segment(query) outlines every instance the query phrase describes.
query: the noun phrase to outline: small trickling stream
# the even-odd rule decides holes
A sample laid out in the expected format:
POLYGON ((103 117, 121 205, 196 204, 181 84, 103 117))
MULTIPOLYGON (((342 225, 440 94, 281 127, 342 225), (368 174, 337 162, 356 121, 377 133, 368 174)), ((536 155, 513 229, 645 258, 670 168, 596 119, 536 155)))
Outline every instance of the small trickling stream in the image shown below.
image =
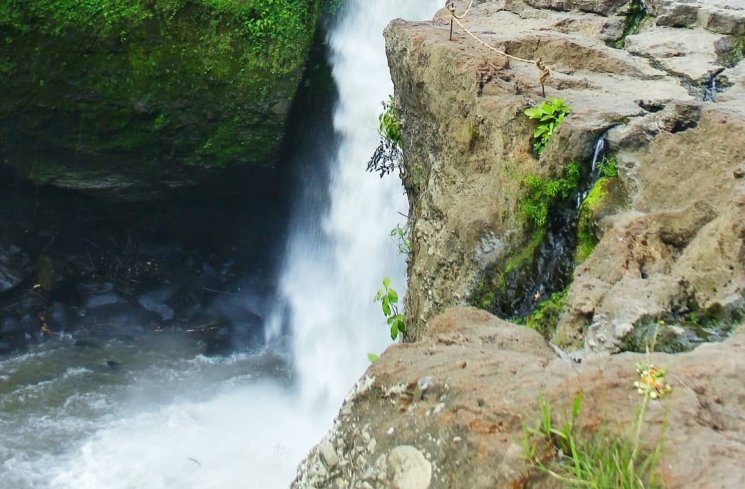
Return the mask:
POLYGON ((575 264, 575 252, 577 244, 577 227, 581 204, 600 176, 599 165, 610 149, 604 132, 596 141, 591 151, 592 157, 583 167, 583 176, 577 189, 569 196, 550 208, 544 234, 533 255, 524 266, 519 266, 505 274, 505 285, 495 299, 492 312, 501 317, 510 318, 521 318, 532 312, 540 301, 549 298, 551 294, 565 289, 571 280, 575 264))

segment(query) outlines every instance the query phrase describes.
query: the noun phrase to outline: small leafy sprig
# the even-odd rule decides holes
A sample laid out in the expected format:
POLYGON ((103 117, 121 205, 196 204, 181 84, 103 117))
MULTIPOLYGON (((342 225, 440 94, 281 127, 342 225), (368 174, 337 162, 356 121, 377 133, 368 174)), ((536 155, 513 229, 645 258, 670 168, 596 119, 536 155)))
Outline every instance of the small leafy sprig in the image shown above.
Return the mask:
POLYGON ((367 171, 378 173, 381 178, 399 168, 402 159, 401 140, 401 134, 402 124, 392 95, 387 102, 383 100, 383 110, 378 119, 379 125, 378 130, 380 138, 380 142, 373 155, 367 164, 367 171))
POLYGON ((406 327, 404 314, 399 311, 398 304, 398 294, 391 286, 391 281, 389 277, 384 277, 381 288, 377 292, 375 296, 375 301, 381 303, 381 307, 390 328, 391 339, 396 340, 400 333, 404 332, 406 327))
POLYGON ((571 107, 567 105, 563 99, 555 97, 541 102, 535 106, 525 109, 524 114, 531 119, 537 120, 538 122, 533 134, 534 141, 533 146, 537 153, 541 154, 557 128, 571 110, 571 107))
POLYGON ((407 222, 404 226, 398 225, 390 231, 390 235, 397 243, 398 248, 399 252, 403 254, 407 254, 411 253, 412 249, 412 245, 411 240, 409 236, 410 232, 409 224, 407 222))

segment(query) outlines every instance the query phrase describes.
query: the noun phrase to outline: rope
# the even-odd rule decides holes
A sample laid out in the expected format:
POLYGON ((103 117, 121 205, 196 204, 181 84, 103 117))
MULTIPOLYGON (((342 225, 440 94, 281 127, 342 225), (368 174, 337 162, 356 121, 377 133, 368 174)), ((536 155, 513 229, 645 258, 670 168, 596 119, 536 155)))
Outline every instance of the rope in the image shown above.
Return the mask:
POLYGON ((459 16, 454 13, 455 9, 455 4, 453 3, 450 4, 451 10, 453 16, 458 19, 462 19, 466 17, 466 16, 469 12, 473 4, 473 0, 471 0, 466 10, 463 14, 459 16))
POLYGON ((538 69, 540 73, 539 78, 543 93, 545 99, 545 81, 550 77, 551 73, 550 69, 546 67, 541 58, 533 59, 527 59, 512 55, 493 46, 478 37, 467 28, 461 21, 469 12, 473 4, 473 0, 471 0, 470 4, 463 14, 456 16, 454 3, 450 3, 448 7, 451 14, 450 40, 452 40, 452 25, 453 21, 459 25, 471 38, 488 49, 506 58, 525 63, 534 64, 538 69))

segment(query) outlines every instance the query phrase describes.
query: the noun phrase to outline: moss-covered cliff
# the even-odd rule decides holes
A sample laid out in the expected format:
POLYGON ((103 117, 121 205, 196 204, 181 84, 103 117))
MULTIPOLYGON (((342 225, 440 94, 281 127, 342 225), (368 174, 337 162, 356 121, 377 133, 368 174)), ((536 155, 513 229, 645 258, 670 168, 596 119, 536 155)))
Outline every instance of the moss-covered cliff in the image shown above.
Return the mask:
POLYGON ((272 164, 315 31, 323 0, 3 0, 0 4, 0 73, 3 89, 0 98, 0 148, 5 163, 33 181, 74 188, 117 193, 127 188, 130 193, 188 184, 197 168, 212 168, 243 164, 272 164))

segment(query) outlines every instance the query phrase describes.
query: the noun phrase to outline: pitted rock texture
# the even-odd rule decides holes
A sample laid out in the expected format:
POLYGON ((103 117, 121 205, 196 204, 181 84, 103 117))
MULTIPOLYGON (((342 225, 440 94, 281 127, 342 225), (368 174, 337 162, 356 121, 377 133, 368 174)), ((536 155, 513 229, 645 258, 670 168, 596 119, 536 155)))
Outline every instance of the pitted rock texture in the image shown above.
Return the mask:
MULTIPOLYGON (((523 248, 531 236, 517 208, 522 179, 530 172, 554 177, 567 162, 576 161, 588 166, 596 140, 608 130, 609 152, 619 160, 619 187, 630 205, 600 217, 600 243, 588 260, 576 269, 555 340, 563 347, 615 351, 624 335, 642 319, 682 313, 694 308, 736 310, 745 302, 745 252, 742 204, 743 181, 732 174, 743 161, 741 144, 745 119, 745 63, 732 64, 745 18, 742 1, 650 2, 639 32, 620 40, 621 49, 608 46, 622 36, 631 1, 488 0, 475 3, 462 21, 472 33, 498 49, 526 59, 540 58, 553 71, 545 86, 546 97, 561 97, 573 108, 538 159, 530 148, 533 125, 521 112, 542 99, 535 65, 507 59, 475 42, 456 25, 450 41, 450 13, 443 8, 431 22, 394 21, 385 32, 390 66, 403 121, 404 181, 409 197, 412 251, 408 261, 409 284, 406 307, 409 324, 407 340, 416 340, 426 330, 428 319, 448 307, 466 302, 488 268, 498 266, 523 248), (633 241, 634 251, 615 248, 633 241)), ((457 12, 464 12, 469 2, 458 1, 457 12)), ((551 291, 536 293, 536 305, 551 291)))
POLYGON ((659 474, 667 488, 744 487, 745 477, 741 462, 745 454, 745 415, 741 400, 745 387, 745 329, 740 328, 726 342, 707 344, 690 353, 675 355, 625 353, 609 357, 596 355, 579 364, 560 358, 535 331, 506 322, 475 308, 454 308, 433 319, 427 332, 416 343, 392 345, 367 372, 358 389, 346 400, 332 430, 302 464, 293 488, 468 488, 563 487, 527 465, 521 446, 526 426, 535 426, 539 420, 538 393, 551 403, 557 424, 567 415, 576 392, 584 392, 584 402, 578 421, 580 431, 609 430, 610 436, 632 436, 631 429, 642 399, 632 384, 637 378, 635 363, 648 360, 667 369, 673 391, 660 401, 651 401, 643 426, 643 446, 653 447, 662 428, 666 425, 659 474), (431 466, 431 481, 397 486, 395 470, 403 452, 416 461, 406 465, 426 479, 427 467, 431 466), (432 385, 422 392, 416 387, 422 377, 431 377, 432 385), (331 446, 340 461, 331 465, 324 454, 331 446))

